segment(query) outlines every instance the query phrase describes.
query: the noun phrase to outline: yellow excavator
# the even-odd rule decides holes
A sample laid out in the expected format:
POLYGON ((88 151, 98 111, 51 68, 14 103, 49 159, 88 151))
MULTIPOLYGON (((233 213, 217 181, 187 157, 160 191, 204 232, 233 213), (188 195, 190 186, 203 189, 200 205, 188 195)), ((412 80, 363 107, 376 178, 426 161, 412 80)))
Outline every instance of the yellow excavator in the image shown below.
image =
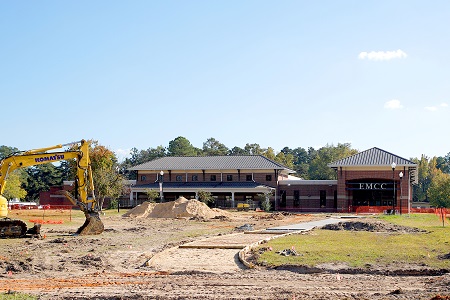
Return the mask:
POLYGON ((67 191, 61 191, 75 207, 76 205, 84 212, 86 219, 83 225, 77 230, 76 234, 81 235, 92 235, 101 234, 104 230, 104 225, 100 219, 94 189, 91 166, 89 155, 89 143, 83 139, 82 141, 61 145, 57 145, 49 147, 20 152, 11 155, 0 161, 0 237, 20 237, 24 236, 28 233, 39 233, 39 228, 35 228, 28 230, 24 221, 7 218, 8 208, 6 199, 3 195, 9 174, 19 168, 24 168, 30 166, 56 162, 64 160, 76 160, 76 173, 74 195, 67 191), (70 150, 58 152, 48 152, 51 150, 60 149, 66 146, 71 146, 70 150))

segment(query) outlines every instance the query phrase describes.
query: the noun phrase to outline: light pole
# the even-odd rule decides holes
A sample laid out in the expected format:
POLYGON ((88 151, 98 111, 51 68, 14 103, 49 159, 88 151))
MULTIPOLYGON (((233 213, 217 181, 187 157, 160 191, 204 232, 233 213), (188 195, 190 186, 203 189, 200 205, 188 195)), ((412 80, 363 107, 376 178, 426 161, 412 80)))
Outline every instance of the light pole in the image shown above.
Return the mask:
POLYGON ((392 208, 393 206, 392 214, 395 214, 395 203, 396 197, 395 192, 396 188, 395 183, 395 171, 396 163, 394 162, 392 162, 391 167, 392 167, 393 175, 393 199, 392 208))
POLYGON ((159 178, 159 182, 160 198, 160 202, 162 203, 164 199, 163 190, 163 178, 164 172, 161 170, 159 174, 160 175, 159 178))
POLYGON ((401 172, 399 173, 400 181, 400 216, 402 213, 402 184, 403 172, 401 172))

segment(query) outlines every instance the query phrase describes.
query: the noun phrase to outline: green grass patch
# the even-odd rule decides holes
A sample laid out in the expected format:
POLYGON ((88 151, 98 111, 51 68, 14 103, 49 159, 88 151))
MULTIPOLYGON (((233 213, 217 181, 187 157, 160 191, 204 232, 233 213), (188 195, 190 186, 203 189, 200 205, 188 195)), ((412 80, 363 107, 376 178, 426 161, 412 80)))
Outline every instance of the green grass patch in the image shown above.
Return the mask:
POLYGON ((13 292, 8 292, 10 293, 0 293, 0 300, 35 300, 39 298, 36 296, 25 294, 13 292))
POLYGON ((272 248, 271 252, 266 250, 258 259, 258 263, 270 266, 293 265, 313 267, 325 263, 343 263, 353 267, 361 268, 369 265, 384 266, 407 264, 424 266, 437 269, 450 269, 450 259, 441 259, 442 256, 450 253, 450 226, 446 227, 439 226, 439 218, 433 215, 387 216, 381 219, 400 225, 425 229, 428 233, 388 233, 357 231, 345 231, 315 230, 306 234, 296 234, 273 240, 260 246, 260 248, 272 248), (293 247, 300 256, 282 256, 275 252, 291 248, 293 247))

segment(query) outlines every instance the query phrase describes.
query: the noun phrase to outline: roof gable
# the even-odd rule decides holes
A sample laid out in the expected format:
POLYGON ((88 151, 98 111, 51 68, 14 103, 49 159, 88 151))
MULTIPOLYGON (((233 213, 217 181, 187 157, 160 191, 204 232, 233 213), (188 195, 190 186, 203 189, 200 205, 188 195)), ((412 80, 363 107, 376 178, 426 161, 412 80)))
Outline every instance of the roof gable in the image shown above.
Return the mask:
POLYGON ((173 156, 158 158, 153 160, 130 168, 128 170, 215 170, 220 169, 224 170, 231 169, 240 169, 263 170, 265 169, 290 170, 284 166, 269 159, 261 155, 245 155, 243 156, 219 156, 171 157, 173 156))
POLYGON ((394 161, 397 166, 410 166, 412 167, 417 166, 415 163, 409 160, 393 154, 384 150, 383 150, 376 147, 372 148, 332 163, 328 164, 328 166, 333 168, 345 166, 389 166, 389 168, 394 161))

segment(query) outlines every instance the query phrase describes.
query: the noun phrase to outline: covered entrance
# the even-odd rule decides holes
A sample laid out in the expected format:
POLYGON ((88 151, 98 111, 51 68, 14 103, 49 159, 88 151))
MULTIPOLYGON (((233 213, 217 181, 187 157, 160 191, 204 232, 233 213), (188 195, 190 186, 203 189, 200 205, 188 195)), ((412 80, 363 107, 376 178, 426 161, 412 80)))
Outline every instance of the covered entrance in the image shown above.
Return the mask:
POLYGON ((358 180, 346 183, 347 189, 352 196, 352 206, 355 208, 362 206, 391 207, 397 206, 397 200, 396 193, 394 193, 394 184, 392 180, 390 181, 376 179, 370 180, 363 180, 365 181, 358 180))

